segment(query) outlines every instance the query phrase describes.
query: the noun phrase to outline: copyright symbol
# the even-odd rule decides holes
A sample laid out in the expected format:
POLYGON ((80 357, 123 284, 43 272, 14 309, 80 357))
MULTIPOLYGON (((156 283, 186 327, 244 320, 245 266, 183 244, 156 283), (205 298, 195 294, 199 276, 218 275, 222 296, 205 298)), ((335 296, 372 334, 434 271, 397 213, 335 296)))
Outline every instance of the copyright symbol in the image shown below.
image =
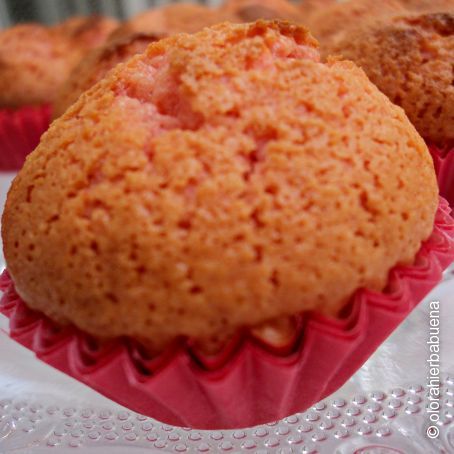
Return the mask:
POLYGON ((436 426, 429 426, 426 431, 427 435, 430 439, 434 439, 438 437, 440 432, 439 428, 436 426))

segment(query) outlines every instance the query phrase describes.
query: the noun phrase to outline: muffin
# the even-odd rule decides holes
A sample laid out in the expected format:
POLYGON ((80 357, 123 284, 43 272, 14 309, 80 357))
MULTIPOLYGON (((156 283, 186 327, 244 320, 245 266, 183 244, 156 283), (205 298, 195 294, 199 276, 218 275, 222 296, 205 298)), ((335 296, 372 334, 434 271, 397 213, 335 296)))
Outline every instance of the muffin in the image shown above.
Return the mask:
POLYGON ((308 408, 343 384, 441 278, 441 272, 454 258, 454 223, 443 200, 438 206, 434 172, 427 149, 401 109, 393 105, 353 63, 332 60, 321 64, 314 40, 304 29, 287 23, 262 21, 244 25, 221 24, 194 35, 177 35, 150 45, 145 52, 114 68, 55 121, 12 185, 3 218, 2 234, 9 271, 0 278, 0 288, 5 290, 0 309, 10 320, 9 336, 33 351, 42 360, 131 409, 169 424, 207 429, 238 428, 273 421, 308 408))
POLYGON ((351 0, 340 3, 336 2, 324 7, 316 8, 313 13, 306 18, 304 23, 320 42, 322 49, 326 45, 332 46, 339 40, 341 40, 347 31, 361 28, 378 21, 388 16, 405 12, 405 7, 397 0, 384 0, 378 2, 374 0, 351 0))
POLYGON ((434 162, 441 195, 454 206, 454 88, 452 83, 454 62, 454 13, 426 13, 417 15, 403 15, 359 32, 351 32, 336 45, 325 48, 327 53, 341 54, 361 66, 372 81, 396 104, 403 108, 411 121, 429 146, 434 162))
POLYGON ((244 25, 222 24, 193 35, 181 34, 152 43, 145 52, 121 64, 87 92, 52 125, 13 182, 2 219, 2 235, 7 266, 19 294, 28 306, 63 324, 71 324, 99 339, 131 337, 157 355, 177 339, 186 338, 204 351, 215 352, 242 330, 253 330, 272 342, 282 325, 286 332, 295 317, 310 311, 337 316, 359 288, 383 290, 392 267, 412 264, 422 243, 432 232, 438 197, 434 170, 428 149, 401 109, 393 105, 351 61, 320 62, 316 43, 306 30, 288 22, 260 22, 244 25))
POLYGON ((68 39, 74 47, 80 49, 81 52, 85 52, 94 48, 101 46, 119 25, 119 22, 113 18, 96 15, 90 16, 78 16, 72 17, 61 23, 56 27, 60 33, 68 39))
POLYGON ((0 171, 14 171, 20 168, 26 156, 37 146, 40 136, 48 127, 51 117, 50 106, 54 100, 57 92, 69 75, 74 66, 82 59, 89 50, 103 43, 117 25, 116 20, 99 17, 76 17, 52 27, 48 27, 37 24, 26 24, 18 25, 0 32, 0 171))
POLYGON ((169 35, 182 32, 191 33, 199 31, 204 27, 212 25, 232 19, 232 16, 216 9, 209 8, 200 4, 190 3, 179 3, 175 4, 169 4, 165 6, 148 10, 135 16, 126 22, 112 34, 111 39, 124 38, 133 33, 148 33, 160 35, 169 35))
POLYGON ((60 86, 67 76, 71 68, 72 62, 68 57, 70 50, 68 42, 62 39, 55 29, 35 24, 23 24, 0 31, 0 108, 15 108, 26 105, 36 105, 48 102, 53 99, 56 87, 60 86))
POLYGON ((23 24, 6 29, 0 33, 0 107, 15 108, 52 102, 57 88, 61 86, 73 67, 87 50, 102 43, 112 31, 116 22, 110 19, 92 18, 77 18, 53 27, 48 27, 37 24, 23 24))
POLYGON ((301 1, 297 4, 302 11, 306 18, 307 17, 323 8, 329 7, 337 3, 337 0, 299 0, 301 1))
POLYGON ((452 84, 454 61, 454 15, 450 13, 431 13, 418 15, 404 15, 393 18, 388 21, 357 33, 352 32, 336 45, 327 48, 326 51, 333 54, 340 54, 361 66, 372 82, 396 104, 402 107, 422 137, 427 141, 442 147, 447 146, 451 148, 454 144, 454 88, 452 84))
POLYGON ((302 21, 303 17, 298 8, 288 1, 286 0, 268 0, 264 1, 252 0, 228 0, 221 6, 221 10, 233 15, 238 22, 251 22, 260 19, 284 19, 299 23, 302 21))
POLYGON ((95 49, 88 53, 84 59, 75 67, 68 78, 59 91, 53 104, 53 116, 56 118, 65 112, 67 108, 75 102, 80 95, 104 77, 112 68, 136 54, 144 51, 150 43, 151 43, 161 38, 153 34, 136 33, 131 36, 115 40, 101 47, 95 49))
POLYGON ((69 73, 73 62, 67 57, 70 53, 68 42, 62 39, 55 29, 31 23, 19 25, 0 31, 0 171, 15 171, 21 167, 26 155, 38 145, 41 134, 47 129, 50 119, 50 107, 48 103, 52 101, 55 95, 55 88, 61 85, 69 73))

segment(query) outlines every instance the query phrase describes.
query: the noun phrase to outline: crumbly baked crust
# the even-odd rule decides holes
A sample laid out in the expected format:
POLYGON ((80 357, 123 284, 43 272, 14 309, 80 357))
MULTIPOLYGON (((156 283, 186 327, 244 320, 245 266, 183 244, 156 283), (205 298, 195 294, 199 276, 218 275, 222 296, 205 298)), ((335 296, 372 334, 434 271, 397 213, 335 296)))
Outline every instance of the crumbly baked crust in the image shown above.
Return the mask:
POLYGON ((320 62, 315 42, 304 29, 284 22, 261 22, 243 25, 222 24, 193 35, 176 35, 150 45, 145 52, 120 65, 81 97, 65 114, 53 123, 12 184, 1 223, 6 263, 20 295, 29 306, 62 323, 71 323, 98 337, 132 336, 157 352, 181 335, 206 348, 220 345, 240 329, 279 326, 278 321, 310 309, 335 315, 359 288, 383 289, 392 266, 412 263, 422 241, 430 235, 438 202, 436 179, 429 151, 401 109, 393 105, 352 62, 320 62))

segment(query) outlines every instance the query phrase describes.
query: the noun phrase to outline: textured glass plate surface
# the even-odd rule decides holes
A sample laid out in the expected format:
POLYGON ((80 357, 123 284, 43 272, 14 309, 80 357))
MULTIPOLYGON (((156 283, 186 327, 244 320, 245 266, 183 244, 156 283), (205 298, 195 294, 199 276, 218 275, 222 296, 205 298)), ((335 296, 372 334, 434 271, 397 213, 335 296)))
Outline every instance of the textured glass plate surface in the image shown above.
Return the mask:
MULTIPOLYGON (((167 452, 258 452, 350 454, 407 454, 454 453, 454 268, 445 272, 445 280, 432 292, 356 374, 345 385, 329 398, 304 413, 291 416, 284 420, 245 430, 207 432, 171 427, 129 411, 65 375, 38 361, 31 352, 9 339, 6 318, 0 315, 0 454, 26 454, 81 452, 105 454, 167 452), (432 441, 426 434, 429 421, 426 409, 429 348, 427 344, 429 336, 429 309, 431 301, 440 301, 440 350, 442 379, 438 428, 440 434, 432 441)), ((0 175, 0 206, 2 206, 12 175, 0 175)), ((0 269, 5 265, 0 256, 0 269)))

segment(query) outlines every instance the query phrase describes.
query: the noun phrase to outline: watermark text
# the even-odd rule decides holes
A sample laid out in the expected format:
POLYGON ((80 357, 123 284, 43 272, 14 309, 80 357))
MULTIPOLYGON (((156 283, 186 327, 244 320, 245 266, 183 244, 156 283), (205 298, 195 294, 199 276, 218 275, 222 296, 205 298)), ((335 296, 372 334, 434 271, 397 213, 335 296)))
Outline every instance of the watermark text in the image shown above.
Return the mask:
POLYGON ((427 388, 428 392, 428 405, 426 410, 430 420, 430 424, 426 432, 428 437, 432 439, 439 437, 439 431, 438 422, 440 418, 440 301, 430 301, 429 322, 429 337, 427 343, 429 349, 427 362, 428 366, 427 388))

